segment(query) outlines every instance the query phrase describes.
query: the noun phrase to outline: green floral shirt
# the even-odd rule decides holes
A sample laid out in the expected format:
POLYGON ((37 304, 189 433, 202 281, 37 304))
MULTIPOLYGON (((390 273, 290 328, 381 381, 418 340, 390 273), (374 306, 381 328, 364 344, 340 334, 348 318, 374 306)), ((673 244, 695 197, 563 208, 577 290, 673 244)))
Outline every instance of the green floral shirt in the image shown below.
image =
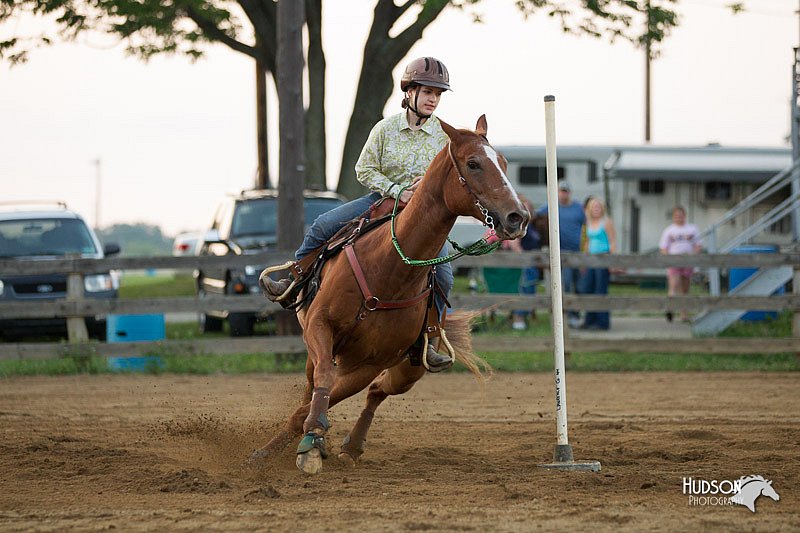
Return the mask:
POLYGON ((405 112, 383 119, 374 126, 355 166, 357 179, 363 185, 374 191, 387 196, 396 197, 402 187, 410 184, 413 178, 423 175, 434 158, 444 147, 449 139, 442 129, 438 118, 432 116, 416 131, 410 129, 405 112))

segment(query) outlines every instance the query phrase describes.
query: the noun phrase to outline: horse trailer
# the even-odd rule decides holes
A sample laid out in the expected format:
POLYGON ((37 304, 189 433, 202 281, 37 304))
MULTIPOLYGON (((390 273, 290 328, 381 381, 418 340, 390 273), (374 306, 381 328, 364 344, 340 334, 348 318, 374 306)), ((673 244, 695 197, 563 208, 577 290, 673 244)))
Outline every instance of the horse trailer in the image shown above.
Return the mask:
MULTIPOLYGON (((704 230, 759 186, 792 163, 791 148, 729 147, 714 145, 693 147, 637 146, 585 146, 563 145, 557 147, 557 171, 559 179, 565 179, 570 183, 574 200, 583 203, 588 196, 603 198, 617 227, 619 253, 644 253, 657 251, 659 238, 664 228, 671 223, 671 208, 676 205, 685 206, 688 220, 704 230)), ((497 150, 508 159, 508 177, 518 192, 527 197, 537 210, 546 203, 546 177, 545 146, 498 146, 497 150)), ((752 209, 747 216, 725 228, 722 236, 737 234, 789 194, 788 188, 752 209)), ((789 243, 792 237, 790 221, 784 220, 771 227, 759 237, 760 242, 780 245, 789 243)))

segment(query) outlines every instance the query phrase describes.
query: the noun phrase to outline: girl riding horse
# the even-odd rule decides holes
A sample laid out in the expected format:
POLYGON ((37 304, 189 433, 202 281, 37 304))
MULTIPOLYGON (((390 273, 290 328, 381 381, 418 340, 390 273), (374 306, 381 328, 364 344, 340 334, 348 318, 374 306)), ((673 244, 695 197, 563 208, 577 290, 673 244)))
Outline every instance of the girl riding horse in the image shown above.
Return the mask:
MULTIPOLYGON (((306 370, 307 382, 304 403, 289 419, 285 427, 266 445, 251 456, 254 461, 281 451, 295 436, 304 435, 297 449, 297 466, 306 473, 320 472, 327 450, 325 436, 329 427, 327 409, 369 386, 366 406, 344 443, 339 457, 353 462, 360 456, 375 410, 386 397, 407 392, 425 373, 424 367, 412 365, 407 354, 422 328, 426 312, 425 300, 407 307, 375 310, 382 301, 410 300, 427 290, 429 269, 408 264, 404 258, 434 258, 442 248, 458 215, 472 216, 492 226, 500 239, 515 239, 524 235, 530 216, 505 175, 505 160, 496 153, 486 139, 487 125, 485 117, 480 116, 475 131, 459 130, 439 121, 450 142, 434 159, 404 210, 397 215, 393 223, 379 226, 354 242, 347 253, 333 256, 323 267, 319 292, 307 308, 298 313, 308 351, 306 370), (363 289, 366 284, 377 295, 368 300, 363 289)), ((468 339, 468 322, 459 316, 447 318, 452 330, 455 321, 464 340, 468 339)), ((468 352, 459 352, 459 357, 477 375, 479 358, 468 352)))
MULTIPOLYGON (((433 114, 444 91, 450 90, 448 70, 442 62, 432 57, 424 57, 410 61, 399 83, 404 95, 402 106, 405 111, 380 121, 374 126, 355 166, 358 181, 373 192, 319 216, 310 227, 301 246, 294 255, 298 261, 329 240, 349 221, 361 215, 383 196, 400 199, 404 204, 410 200, 424 173, 437 153, 444 147, 448 139, 441 127, 439 119, 433 114)), ((439 372, 452 367, 453 361, 450 356, 438 353, 431 343, 426 350, 427 366, 431 372, 439 372)), ((264 276, 262 284, 268 297, 274 301, 282 297, 292 284, 290 279, 276 281, 264 276)), ((447 262, 436 268, 436 280, 446 299, 453 284, 452 268, 447 262)), ((435 298, 440 320, 444 315, 446 303, 438 293, 435 298)), ((448 250, 446 245, 439 252, 440 257, 447 255, 448 250)))

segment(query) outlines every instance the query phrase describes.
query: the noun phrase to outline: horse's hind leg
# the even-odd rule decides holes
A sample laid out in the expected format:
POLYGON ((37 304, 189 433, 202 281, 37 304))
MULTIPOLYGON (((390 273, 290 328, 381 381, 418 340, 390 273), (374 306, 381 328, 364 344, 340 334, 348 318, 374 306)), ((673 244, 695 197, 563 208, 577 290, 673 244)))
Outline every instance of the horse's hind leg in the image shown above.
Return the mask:
POLYGON ((360 415, 353 428, 343 441, 342 451, 339 455, 339 459, 348 464, 354 464, 363 453, 367 434, 372 422, 376 409, 388 396, 402 394, 410 390, 417 381, 425 375, 425 368, 412 366, 407 358, 402 363, 383 372, 369 387, 366 406, 360 415))

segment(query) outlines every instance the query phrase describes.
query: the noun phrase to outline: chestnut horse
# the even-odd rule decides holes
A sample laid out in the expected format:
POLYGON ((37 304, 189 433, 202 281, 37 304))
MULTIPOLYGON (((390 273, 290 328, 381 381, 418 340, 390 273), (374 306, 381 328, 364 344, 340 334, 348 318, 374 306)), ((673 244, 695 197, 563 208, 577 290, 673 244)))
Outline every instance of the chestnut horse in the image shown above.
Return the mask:
MULTIPOLYGON (((406 393, 427 372, 423 366, 412 366, 406 353, 422 330, 426 309, 426 299, 403 309, 380 309, 374 312, 363 311, 365 300, 346 256, 342 253, 333 257, 323 268, 321 288, 312 303, 298 314, 308 352, 306 368, 307 382, 303 405, 292 414, 283 429, 266 445, 251 455, 251 463, 279 452, 294 438, 304 434, 297 451, 297 466, 306 473, 318 473, 328 452, 325 438, 328 428, 327 409, 369 386, 366 407, 343 444, 340 459, 353 464, 363 452, 363 445, 376 408, 389 396, 406 393), (354 327, 358 314, 367 316, 354 327)), ((459 130, 440 122, 451 142, 434 159, 408 205, 396 216, 395 234, 406 256, 416 259, 436 258, 458 215, 471 215, 484 222, 487 213, 492 217, 497 235, 502 239, 516 239, 524 234, 530 216, 505 175, 505 163, 486 140, 487 122, 481 115, 475 131, 459 130)), ((384 224, 356 241, 353 247, 369 288, 383 301, 409 299, 422 293, 427 287, 429 269, 406 265, 392 244, 390 224, 384 224)), ((469 338, 469 317, 456 313, 447 319, 446 327, 459 360, 480 378, 480 358, 471 353, 469 338)))

